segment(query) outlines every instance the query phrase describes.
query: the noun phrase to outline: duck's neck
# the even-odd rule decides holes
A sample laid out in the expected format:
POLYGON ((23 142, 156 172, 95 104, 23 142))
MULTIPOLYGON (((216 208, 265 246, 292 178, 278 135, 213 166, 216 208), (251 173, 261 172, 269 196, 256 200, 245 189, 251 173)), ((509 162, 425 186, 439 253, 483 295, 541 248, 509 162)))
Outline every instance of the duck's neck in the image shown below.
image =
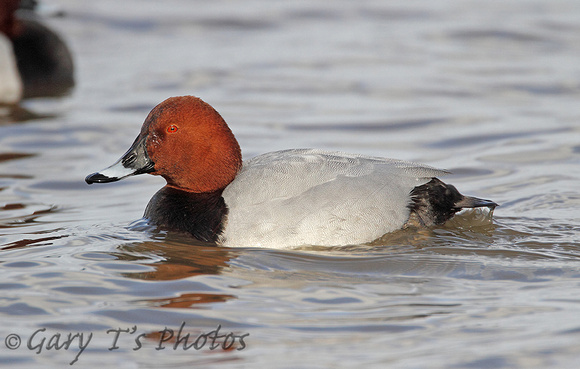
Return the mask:
POLYGON ((150 222, 158 226, 166 228, 170 230, 189 233, 195 238, 200 241, 216 243, 223 230, 228 210, 222 195, 223 190, 207 193, 196 193, 180 190, 169 186, 165 186, 154 195, 147 206, 145 212, 144 217, 150 220, 150 222))

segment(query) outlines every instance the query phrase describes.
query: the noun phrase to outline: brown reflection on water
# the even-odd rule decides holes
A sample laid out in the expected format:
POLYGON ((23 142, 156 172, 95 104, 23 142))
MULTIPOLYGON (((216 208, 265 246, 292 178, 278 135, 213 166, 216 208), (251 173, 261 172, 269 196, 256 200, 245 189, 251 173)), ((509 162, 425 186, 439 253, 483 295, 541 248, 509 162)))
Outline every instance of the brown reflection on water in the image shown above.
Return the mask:
MULTIPOLYGON (((30 153, 12 152, 8 152, 4 153, 0 153, 0 163, 6 162, 14 160, 29 158, 37 156, 37 154, 30 153)), ((0 173, 0 179, 31 179, 35 177, 31 175, 18 174, 0 173)), ((0 190, 4 190, 4 187, 1 187, 0 190)))
MULTIPOLYGON (((130 273, 122 273, 129 278, 153 281, 167 281, 185 279, 203 275, 219 275, 223 269, 228 267, 228 262, 232 257, 236 257, 235 253, 228 250, 211 246, 201 246, 180 242, 156 242, 150 241, 141 243, 122 246, 119 250, 128 252, 116 253, 117 257, 122 260, 135 260, 137 254, 154 255, 162 260, 152 263, 144 263, 140 264, 154 269, 146 272, 130 273)), ((199 304, 218 303, 237 298, 233 295, 208 292, 195 292, 175 291, 178 296, 142 300, 156 307, 167 308, 192 308, 199 304)))
POLYGON ((53 118, 57 115, 47 114, 39 114, 17 105, 12 106, 0 106, 0 122, 0 126, 5 125, 9 125, 17 123, 22 123, 33 120, 42 119, 53 118))
POLYGON ((54 206, 47 209, 36 210, 31 213, 28 209, 31 205, 20 203, 11 203, 0 207, 0 211, 13 212, 18 212, 18 214, 4 218, 0 212, 0 229, 5 228, 12 228, 17 227, 31 223, 35 222, 39 218, 47 214, 55 212, 59 210, 54 206), (19 210, 25 210, 23 215, 19 210))
POLYGON ((53 241, 68 236, 54 236, 50 237, 45 237, 34 239, 28 239, 28 238, 15 241, 7 244, 0 247, 0 250, 5 250, 16 249, 34 246, 42 246, 51 245, 53 241))
POLYGON ((127 252, 115 254, 120 260, 135 260, 136 253, 149 254, 153 254, 163 259, 155 263, 147 263, 142 265, 154 268, 154 271, 126 274, 127 277, 136 279, 165 281, 182 279, 200 275, 215 274, 219 274, 222 269, 228 267, 227 262, 233 257, 232 252, 226 249, 210 246, 199 246, 192 244, 177 242, 161 242, 148 241, 140 243, 121 246, 119 250, 127 252))
POLYGON ((201 293, 184 293, 176 297, 161 299, 150 299, 146 301, 150 302, 157 307, 168 308, 189 308, 193 307, 197 304, 201 304, 221 302, 237 298, 236 296, 232 295, 223 294, 201 293))
POLYGON ((26 153, 0 153, 0 162, 2 162, 19 159, 33 157, 37 155, 38 154, 26 153))

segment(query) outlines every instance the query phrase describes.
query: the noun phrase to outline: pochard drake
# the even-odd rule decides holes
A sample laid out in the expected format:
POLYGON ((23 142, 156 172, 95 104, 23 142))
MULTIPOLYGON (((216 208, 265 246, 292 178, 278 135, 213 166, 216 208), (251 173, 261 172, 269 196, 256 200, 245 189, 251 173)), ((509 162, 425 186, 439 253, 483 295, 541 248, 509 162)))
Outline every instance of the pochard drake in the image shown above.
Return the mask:
POLYGON ((14 105, 19 103, 21 99, 40 97, 55 97, 67 95, 74 86, 73 63, 70 51, 58 34, 43 24, 42 19, 34 10, 36 2, 30 1, 10 0, 0 0, 0 105, 14 105))
POLYGON ((233 134, 219 113, 198 97, 185 96, 169 98, 158 105, 149 113, 138 136, 128 151, 112 166, 86 177, 87 184, 112 182, 137 174, 148 173, 164 177, 168 183, 152 197, 143 215, 150 223, 166 229, 189 233, 196 239, 230 247, 237 246, 278 248, 305 245, 329 246, 368 243, 390 232, 410 226, 427 227, 444 223, 462 208, 486 207, 493 209, 498 205, 491 201, 461 195, 454 187, 435 178, 449 172, 413 162, 312 149, 293 149, 263 154, 242 163, 241 150, 233 134))

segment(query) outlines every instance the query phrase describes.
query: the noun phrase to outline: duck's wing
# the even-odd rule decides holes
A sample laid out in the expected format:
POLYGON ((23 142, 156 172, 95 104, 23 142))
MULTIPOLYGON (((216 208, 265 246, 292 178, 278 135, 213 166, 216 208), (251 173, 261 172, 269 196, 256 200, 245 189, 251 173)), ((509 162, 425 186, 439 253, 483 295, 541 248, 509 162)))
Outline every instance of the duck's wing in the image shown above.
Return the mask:
POLYGON ((291 245, 309 244, 328 245, 369 242, 388 232, 401 228, 408 219, 412 188, 426 183, 432 178, 448 172, 420 164, 398 160, 311 149, 299 149, 274 152, 258 156, 246 162, 235 180, 225 189, 223 196, 229 209, 228 219, 224 239, 231 241, 278 248, 280 243, 291 245))
POLYGON ((429 179, 447 174, 447 171, 438 169, 422 164, 400 160, 312 149, 293 149, 268 153, 253 158, 245 162, 235 181, 226 191, 239 195, 248 193, 245 189, 252 188, 252 193, 244 200, 258 203, 276 198, 290 198, 298 195, 319 185, 345 177, 352 178, 362 178, 373 174, 382 177, 392 183, 406 183, 410 180, 417 180, 416 185, 426 183, 429 179))

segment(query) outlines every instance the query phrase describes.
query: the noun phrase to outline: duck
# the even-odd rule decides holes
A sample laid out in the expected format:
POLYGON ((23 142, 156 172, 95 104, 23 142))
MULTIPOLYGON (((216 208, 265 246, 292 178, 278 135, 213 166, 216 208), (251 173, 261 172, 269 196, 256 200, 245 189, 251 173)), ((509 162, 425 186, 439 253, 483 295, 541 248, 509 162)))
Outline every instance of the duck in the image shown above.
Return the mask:
POLYGON ((42 97, 58 97, 68 95, 75 85, 73 60, 70 51, 65 43, 59 35, 44 24, 41 19, 35 11, 36 2, 15 0, 0 0, 0 54, 0 105, 15 105, 24 99, 42 97))
POLYGON ((233 133, 222 117, 213 107, 194 95, 169 98, 154 107, 147 116, 137 137, 126 153, 112 165, 85 178, 87 184, 113 182, 132 176, 146 173, 163 177, 167 183, 150 199, 143 216, 149 224, 163 229, 187 234, 199 241, 227 247, 251 247, 284 248, 304 246, 337 246, 367 244, 397 230, 413 227, 431 227, 447 223, 460 209, 486 207, 493 211, 497 204, 492 201, 463 195, 452 185, 446 184, 437 178, 450 172, 419 163, 400 160, 316 149, 289 149, 266 153, 243 161, 240 147, 233 133))
POLYGON ((22 95, 23 89, 22 81, 18 71, 17 62, 12 43, 11 38, 14 37, 18 29, 14 14, 18 8, 18 1, 10 0, 3 0, 0 9, 0 82, 0 105, 12 105, 17 103, 20 99, 22 95))

